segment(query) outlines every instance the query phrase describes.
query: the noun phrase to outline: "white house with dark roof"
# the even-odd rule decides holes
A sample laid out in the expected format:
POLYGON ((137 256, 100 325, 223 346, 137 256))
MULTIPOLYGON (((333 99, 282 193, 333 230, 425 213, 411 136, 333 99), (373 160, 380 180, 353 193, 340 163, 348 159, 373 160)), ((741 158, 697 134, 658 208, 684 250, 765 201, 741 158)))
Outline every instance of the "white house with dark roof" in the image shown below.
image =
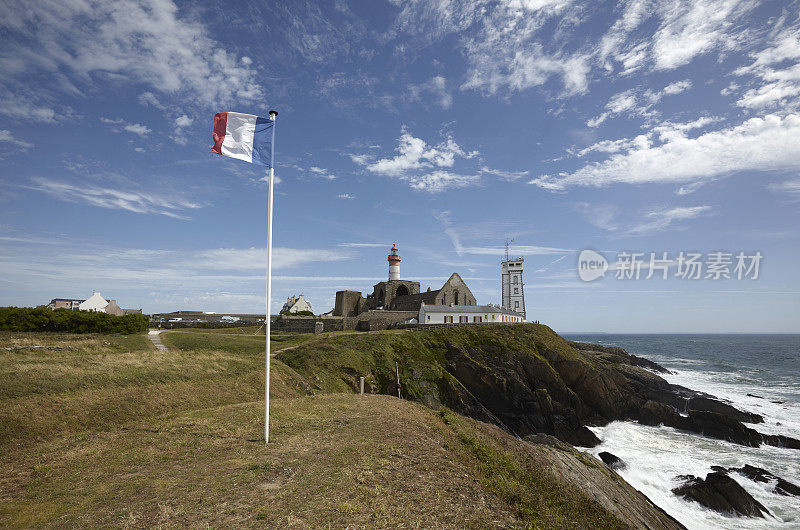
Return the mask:
POLYGON ((286 302, 280 312, 282 314, 290 314, 304 311, 313 312, 310 302, 305 299, 303 293, 298 296, 294 296, 288 297, 286 302))
POLYGON ((97 311, 104 312, 106 307, 110 303, 101 296, 100 292, 94 292, 92 296, 80 304, 79 307, 80 310, 91 311, 97 311))
POLYGON ((460 324, 501 323, 524 323, 524 317, 517 312, 495 305, 432 305, 422 304, 419 311, 419 324, 460 324))

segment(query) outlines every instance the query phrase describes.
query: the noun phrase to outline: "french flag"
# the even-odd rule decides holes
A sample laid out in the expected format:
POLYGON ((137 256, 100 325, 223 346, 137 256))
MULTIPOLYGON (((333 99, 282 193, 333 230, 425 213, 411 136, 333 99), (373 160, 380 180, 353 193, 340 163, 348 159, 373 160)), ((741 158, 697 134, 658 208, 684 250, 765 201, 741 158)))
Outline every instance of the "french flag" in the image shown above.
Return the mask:
POLYGON ((269 167, 272 163, 273 142, 274 120, 254 115, 231 112, 221 112, 215 114, 213 124, 213 138, 214 144, 210 151, 214 153, 269 167))

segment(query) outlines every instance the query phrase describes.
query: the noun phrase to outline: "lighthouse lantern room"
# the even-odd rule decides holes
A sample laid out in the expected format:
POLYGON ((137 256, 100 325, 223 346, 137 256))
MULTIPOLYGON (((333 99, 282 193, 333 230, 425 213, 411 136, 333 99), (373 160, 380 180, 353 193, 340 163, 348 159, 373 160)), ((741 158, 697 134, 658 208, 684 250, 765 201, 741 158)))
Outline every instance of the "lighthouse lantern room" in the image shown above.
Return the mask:
POLYGON ((399 266, 401 259, 398 253, 398 249, 397 250, 396 243, 391 247, 391 252, 388 256, 389 268, 389 274, 388 281, 399 280, 400 278, 399 266))

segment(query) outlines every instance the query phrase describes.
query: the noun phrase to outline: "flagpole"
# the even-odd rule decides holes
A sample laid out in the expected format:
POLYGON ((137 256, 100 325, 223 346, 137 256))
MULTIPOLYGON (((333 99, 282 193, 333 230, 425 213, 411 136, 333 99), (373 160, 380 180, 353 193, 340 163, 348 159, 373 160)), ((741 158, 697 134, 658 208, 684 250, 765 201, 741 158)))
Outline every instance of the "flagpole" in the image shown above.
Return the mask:
POLYGON ((271 269, 272 247, 273 203, 274 161, 274 146, 276 119, 278 112, 274 110, 269 110, 269 116, 273 120, 271 157, 268 175, 267 226, 267 266, 266 289, 265 334, 265 427, 264 433, 265 439, 265 444, 269 444, 269 415, 270 381, 270 347, 271 325, 270 313, 271 291, 271 269))

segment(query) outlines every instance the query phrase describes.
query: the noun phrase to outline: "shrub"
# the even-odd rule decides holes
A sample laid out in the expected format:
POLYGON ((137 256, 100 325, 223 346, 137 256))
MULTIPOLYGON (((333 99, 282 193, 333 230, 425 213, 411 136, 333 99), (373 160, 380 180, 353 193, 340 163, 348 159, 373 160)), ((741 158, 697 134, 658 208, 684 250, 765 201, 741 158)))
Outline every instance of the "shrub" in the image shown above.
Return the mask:
POLYGON ((141 314, 130 314, 122 316, 116 316, 101 312, 94 312, 64 309, 34 308, 0 307, 0 330, 5 331, 30 332, 44 331, 53 332, 82 333, 111 333, 130 334, 145 331, 149 325, 149 316, 141 314))

